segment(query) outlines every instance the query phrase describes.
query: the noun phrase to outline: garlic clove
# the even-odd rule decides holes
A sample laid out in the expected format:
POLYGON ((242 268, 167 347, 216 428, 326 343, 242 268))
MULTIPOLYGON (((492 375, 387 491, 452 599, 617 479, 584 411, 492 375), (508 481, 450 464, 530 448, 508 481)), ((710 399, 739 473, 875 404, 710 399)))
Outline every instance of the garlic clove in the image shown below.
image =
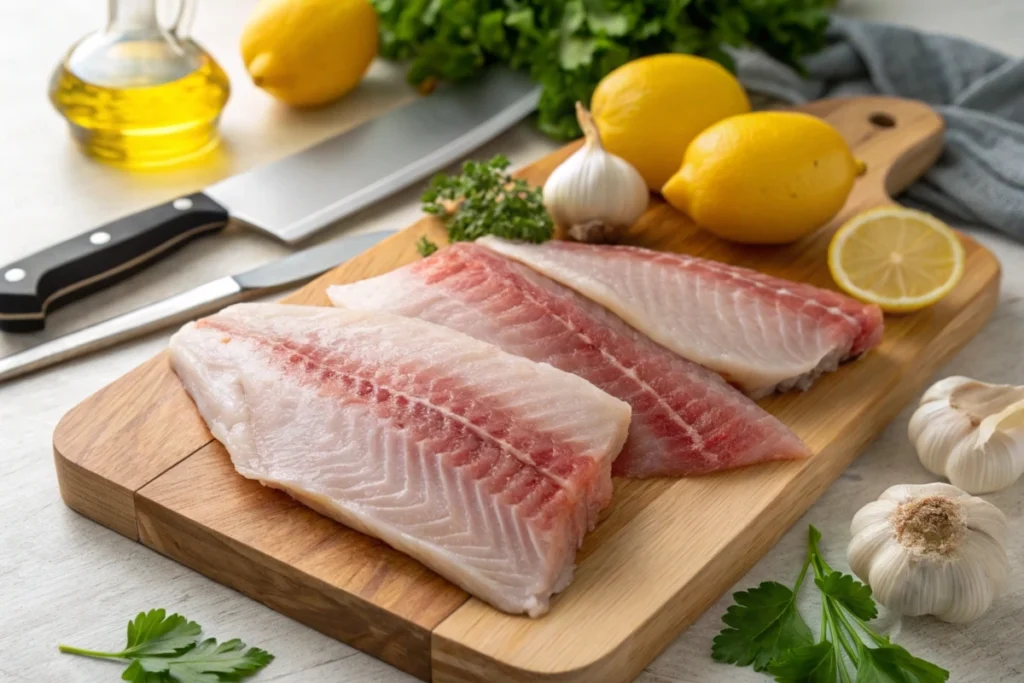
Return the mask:
POLYGON ((923 404, 930 402, 942 400, 946 400, 952 392, 966 384, 975 382, 975 380, 962 376, 951 376, 937 382, 930 387, 921 398, 920 403, 923 404))
POLYGON ((993 432, 988 439, 974 438, 966 439, 950 450, 942 469, 936 472, 945 476, 959 486, 972 493, 988 493, 1003 489, 1010 483, 1015 482, 1024 472, 1024 459, 1021 452, 1021 436, 1014 437, 1001 432, 993 432))
POLYGON ((1009 405, 1000 411, 985 418, 979 426, 979 435, 983 441, 988 439, 996 432, 1008 434, 1024 431, 1024 400, 1020 400, 1009 405))
POLYGON ((909 616, 919 616, 932 615, 949 622, 947 615, 955 612, 962 599, 962 592, 956 587, 965 584, 957 567, 951 563, 935 563, 923 562, 908 558, 908 574, 900 590, 899 599, 891 601, 897 612, 909 616))
POLYGON ((999 412, 1014 403, 1024 399, 1024 387, 990 384, 974 380, 958 383, 950 392, 948 398, 950 406, 966 414, 974 420, 979 421, 985 417, 999 412))
POLYGON ((1006 517, 1000 509, 983 499, 971 496, 961 498, 960 501, 965 513, 966 518, 965 523, 970 530, 979 532, 992 539, 1000 546, 1005 546, 1008 530, 1006 517))
POLYGON ((890 501, 876 501, 862 508, 855 516, 851 526, 852 538, 847 551, 849 565, 857 576, 865 577, 870 574, 872 561, 883 549, 887 544, 894 543, 891 537, 889 519, 897 504, 890 501))
POLYGON ((932 473, 945 476, 948 461, 954 446, 970 434, 972 429, 970 420, 961 414, 951 410, 946 402, 937 400, 922 405, 912 416, 909 428, 910 439, 915 445, 922 464, 932 473))
POLYGON ((888 608, 906 616, 919 616, 930 613, 937 597, 941 597, 946 584, 941 569, 934 571, 935 568, 912 562, 895 541, 887 538, 873 557, 869 569, 862 578, 869 584, 877 601, 888 608))
POLYGON ((855 535, 872 528, 878 524, 885 524, 895 508, 897 503, 889 499, 880 499, 867 504, 861 508, 855 515, 851 523, 851 533, 855 535))
POLYGON ((954 623, 967 623, 980 617, 991 605, 994 600, 1005 588, 1009 573, 1009 565, 1004 551, 994 540, 983 534, 968 536, 960 550, 960 561, 949 565, 950 579, 946 594, 947 606, 930 612, 942 620, 954 623), (968 557, 971 561, 962 561, 968 557))
POLYGON ((921 405, 937 401, 945 401, 969 415, 978 415, 982 417, 999 412, 1011 404, 1024 399, 1024 387, 1009 385, 990 384, 962 376, 951 376, 937 382, 927 389, 920 401, 921 405))
POLYGON ((990 536, 983 534, 970 535, 964 546, 962 555, 972 557, 975 561, 970 564, 978 567, 982 572, 981 576, 987 579, 987 583, 992 589, 992 596, 989 600, 989 603, 1008 587, 1011 570, 1008 557, 1003 544, 990 536))

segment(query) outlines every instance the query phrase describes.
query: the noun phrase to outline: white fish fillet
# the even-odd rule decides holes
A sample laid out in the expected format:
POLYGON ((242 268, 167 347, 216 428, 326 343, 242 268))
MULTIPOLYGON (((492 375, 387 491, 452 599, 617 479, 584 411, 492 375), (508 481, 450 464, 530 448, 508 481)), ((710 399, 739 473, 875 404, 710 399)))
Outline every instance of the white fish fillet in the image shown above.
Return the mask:
POLYGON ((269 304, 241 304, 182 328, 170 341, 171 362, 216 438, 224 444, 238 473, 287 492, 317 510, 405 552, 478 597, 503 610, 535 616, 547 611, 550 596, 570 583, 576 549, 611 496, 610 465, 626 439, 630 407, 568 373, 512 355, 460 333, 427 322, 379 313, 269 304))
POLYGON ((489 236, 477 243, 522 263, 605 306, 641 332, 685 358, 717 372, 755 399, 777 390, 805 389, 821 374, 879 344, 884 333, 881 310, 827 290, 762 274, 748 269, 683 254, 670 253, 626 246, 590 245, 561 241, 532 244, 513 242, 489 236))
POLYGON ((633 407, 628 439, 611 472, 616 475, 635 477, 691 476, 773 460, 807 457, 809 450, 792 431, 713 372, 686 360, 638 332, 602 306, 519 263, 473 243, 459 242, 406 266, 366 280, 327 288, 333 304, 346 308, 394 313, 442 324, 513 353, 577 375, 633 407))

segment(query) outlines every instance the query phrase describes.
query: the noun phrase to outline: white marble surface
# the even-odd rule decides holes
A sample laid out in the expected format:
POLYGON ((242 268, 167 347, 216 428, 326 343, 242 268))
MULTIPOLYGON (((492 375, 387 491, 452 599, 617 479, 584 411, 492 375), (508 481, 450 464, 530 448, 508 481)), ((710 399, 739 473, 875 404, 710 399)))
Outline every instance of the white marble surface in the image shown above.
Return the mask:
MULTIPOLYGON (((349 647, 321 635, 69 511, 59 498, 50 452, 52 428, 67 409, 162 348, 168 334, 162 333, 123 347, 0 386, 0 679, 3 683, 116 681, 120 667, 58 655, 57 642, 99 647, 119 645, 125 622, 138 611, 158 606, 185 613, 217 636, 238 637, 276 653, 277 661, 256 680, 281 683, 358 682, 397 683, 413 679, 349 647)), ((198 188, 220 177, 291 152, 412 97, 396 71, 380 64, 356 94, 333 107, 300 114, 276 105, 247 82, 236 49, 240 27, 254 0, 222 0, 200 4, 196 33, 229 71, 235 89, 223 119, 224 152, 205 166, 171 172, 131 175, 86 161, 71 144, 62 120, 51 110, 44 95, 49 74, 67 46, 102 20, 105 3, 98 0, 0 3, 0 182, 3 210, 0 222, 0 264, 126 212, 198 188)), ((892 621, 897 639, 915 653, 941 663, 953 672, 952 680, 986 683, 1024 679, 1024 482, 987 498, 1003 509, 1011 521, 1011 557, 1015 570, 1009 591, 979 622, 958 628, 929 619, 892 621)), ((842 568, 852 513, 892 483, 929 481, 931 477, 918 465, 906 437, 907 409, 761 562, 736 585, 738 590, 771 578, 791 581, 802 556, 806 525, 811 522, 824 531, 826 556, 842 568)), ((75 327, 280 255, 285 249, 266 238, 235 230, 194 244, 144 274, 54 315, 53 329, 75 327)), ((1020 53, 1024 6, 1019 0, 852 0, 842 6, 844 13, 965 35, 1009 52, 1020 53)), ((1024 383, 1020 346, 1024 330, 1024 247, 983 231, 972 231, 1001 257, 1005 272, 1000 304, 990 324, 941 374, 965 374, 984 379, 1024 383)), ((645 683, 769 680, 759 674, 711 662, 709 648, 729 599, 723 598, 649 666, 639 679, 645 683)), ((416 191, 409 191, 353 219, 334 232, 403 226, 417 216, 416 191)), ((524 124, 479 153, 503 151, 516 163, 526 163, 554 146, 524 124)), ((18 346, 3 338, 0 356, 18 346)))

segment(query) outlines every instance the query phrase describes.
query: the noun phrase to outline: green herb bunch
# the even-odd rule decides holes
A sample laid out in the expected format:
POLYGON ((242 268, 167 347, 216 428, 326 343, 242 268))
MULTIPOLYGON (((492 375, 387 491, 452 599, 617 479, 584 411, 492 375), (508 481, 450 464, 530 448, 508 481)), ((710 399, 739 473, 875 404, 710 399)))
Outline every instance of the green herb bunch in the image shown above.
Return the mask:
MULTIPOLYGON (((551 238, 554 230, 553 221, 543 205, 541 188, 531 188, 525 180, 512 177, 507 171, 510 162, 502 155, 498 155, 486 162, 466 161, 462 167, 461 174, 454 176, 436 175, 421 197, 423 212, 441 217, 445 224, 449 242, 472 241, 489 233, 504 238, 539 243, 551 238)), ((435 251, 438 247, 424 237, 416 245, 424 257, 435 251)))
POLYGON ((773 675, 778 683, 937 683, 948 680, 949 672, 933 664, 913 656, 907 650, 874 631, 867 623, 878 615, 869 587, 830 567, 819 552, 820 533, 811 525, 809 532, 807 555, 793 590, 777 582, 765 582, 754 588, 734 595, 735 603, 722 618, 727 627, 715 638, 712 653, 714 660, 753 668, 773 675), (796 608, 796 599, 809 570, 821 596, 821 627, 817 641, 796 608))
POLYGON ((573 113, 575 101, 588 102, 601 77, 628 61, 646 55, 671 52, 701 55, 733 68, 726 46, 754 45, 784 63, 799 67, 801 59, 823 47, 828 10, 833 0, 372 0, 380 18, 381 53, 386 57, 409 62, 408 80, 419 87, 437 80, 460 81, 476 76, 489 66, 499 63, 527 73, 544 87, 539 106, 539 128, 556 139, 571 139, 581 134, 573 113))
POLYGON ((238 681, 256 673, 272 661, 274 657, 260 648, 249 648, 237 638, 220 644, 212 638, 200 641, 201 626, 177 614, 167 615, 165 609, 156 609, 139 615, 127 626, 127 645, 119 652, 94 651, 64 645, 58 646, 62 653, 128 662, 121 679, 134 683, 219 683, 223 681, 238 681))

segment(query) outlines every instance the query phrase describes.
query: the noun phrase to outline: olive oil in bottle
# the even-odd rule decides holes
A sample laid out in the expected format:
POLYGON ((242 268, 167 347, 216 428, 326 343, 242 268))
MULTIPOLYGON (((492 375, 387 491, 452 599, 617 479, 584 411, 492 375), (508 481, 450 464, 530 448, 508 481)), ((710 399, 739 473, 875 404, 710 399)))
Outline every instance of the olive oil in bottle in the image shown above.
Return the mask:
POLYGON ((217 122, 230 93, 228 77, 210 55, 183 34, 182 25, 190 12, 192 0, 181 0, 178 16, 170 27, 161 26, 157 17, 157 0, 110 0, 110 16, 107 28, 86 37, 74 46, 58 67, 51 82, 50 97, 57 110, 68 120, 73 136, 87 154, 105 162, 133 169, 170 164, 196 157, 217 146, 217 122))

